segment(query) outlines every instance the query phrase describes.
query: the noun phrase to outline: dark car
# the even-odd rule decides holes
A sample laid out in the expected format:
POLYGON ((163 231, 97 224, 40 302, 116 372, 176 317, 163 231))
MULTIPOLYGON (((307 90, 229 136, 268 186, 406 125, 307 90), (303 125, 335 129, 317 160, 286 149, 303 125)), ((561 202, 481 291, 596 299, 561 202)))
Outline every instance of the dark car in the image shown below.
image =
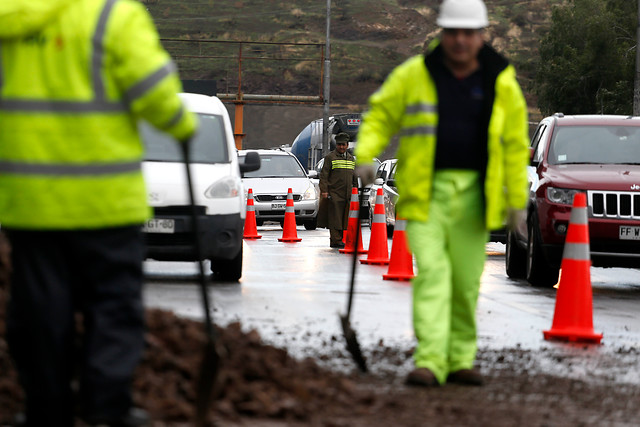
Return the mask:
POLYGON ((370 204, 369 212, 370 224, 372 224, 373 214, 374 212, 378 189, 381 188, 383 195, 384 211, 388 237, 392 237, 395 225, 396 215, 396 211, 395 207, 398 196, 398 191, 396 187, 395 179, 397 159, 390 159, 382 162, 378 167, 375 174, 375 179, 370 188, 369 198, 370 204))
POLYGON ((640 118, 621 116, 589 116, 585 115, 567 116, 556 114, 541 120, 531 141, 531 164, 528 171, 530 195, 526 221, 518 225, 517 229, 508 234, 506 250, 506 272, 509 277, 524 278, 533 285, 548 287, 557 283, 566 233, 568 228, 573 196, 580 191, 587 195, 590 248, 592 265, 603 267, 640 267, 640 118))

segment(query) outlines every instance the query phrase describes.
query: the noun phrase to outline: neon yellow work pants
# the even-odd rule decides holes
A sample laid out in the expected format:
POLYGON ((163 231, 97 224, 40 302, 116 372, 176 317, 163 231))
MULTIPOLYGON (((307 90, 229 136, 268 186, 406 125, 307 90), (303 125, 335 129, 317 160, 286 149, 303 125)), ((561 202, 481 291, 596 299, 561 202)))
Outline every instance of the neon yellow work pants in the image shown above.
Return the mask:
POLYGON ((481 277, 485 261, 485 246, 488 236, 485 225, 482 191, 477 172, 462 170, 444 170, 436 172, 433 185, 433 193, 427 222, 409 221, 407 225, 407 234, 411 249, 416 258, 418 272, 413 281, 413 321, 415 334, 418 342, 414 355, 415 367, 425 367, 432 371, 440 383, 445 383, 448 373, 463 369, 472 369, 477 350, 475 312, 481 277))

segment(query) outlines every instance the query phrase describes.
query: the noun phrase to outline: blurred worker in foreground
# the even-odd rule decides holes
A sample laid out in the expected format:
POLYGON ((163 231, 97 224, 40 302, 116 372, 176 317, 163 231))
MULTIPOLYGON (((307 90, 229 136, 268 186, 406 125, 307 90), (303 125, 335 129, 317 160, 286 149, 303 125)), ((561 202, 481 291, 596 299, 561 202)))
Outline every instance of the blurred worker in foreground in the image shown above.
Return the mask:
POLYGON ((408 375, 407 384, 424 386, 436 386, 445 382, 482 385, 482 375, 473 368, 477 349, 475 313, 489 230, 499 229, 524 213, 527 201, 528 126, 526 105, 513 68, 504 58, 483 41, 483 28, 488 25, 487 10, 482 0, 443 0, 437 22, 442 29, 439 38, 431 44, 427 54, 414 56, 392 71, 380 89, 369 98, 369 108, 359 130, 356 149, 357 171, 365 185, 373 180, 373 158, 385 148, 394 133, 399 136, 397 184, 400 196, 397 205, 397 215, 408 220, 407 233, 411 249, 417 260, 418 275, 413 282, 413 324, 418 343, 414 355, 415 369, 408 375))
POLYGON ((143 150, 135 121, 142 118, 183 142, 189 140, 198 125, 195 116, 185 110, 177 94, 182 86, 167 52, 162 48, 152 21, 142 4, 133 0, 3 0, 0 6, 0 222, 12 245, 13 271, 10 304, 8 310, 8 341, 26 397, 26 424, 34 426, 73 426, 76 405, 85 423, 115 426, 143 425, 149 421, 146 412, 133 407, 131 388, 132 377, 144 347, 144 320, 141 296, 144 251, 141 226, 151 215, 141 169, 143 150), (75 335, 74 312, 82 313, 84 335, 79 342, 75 335), (76 372, 79 377, 76 403, 74 396, 76 372))
POLYGON ((330 248, 344 248, 343 233, 347 228, 351 194, 353 186, 357 185, 354 174, 355 159, 347 150, 350 137, 345 131, 335 135, 335 150, 325 156, 323 167, 320 174, 319 185, 321 196, 321 205, 318 217, 318 226, 329 228, 330 232, 330 248))

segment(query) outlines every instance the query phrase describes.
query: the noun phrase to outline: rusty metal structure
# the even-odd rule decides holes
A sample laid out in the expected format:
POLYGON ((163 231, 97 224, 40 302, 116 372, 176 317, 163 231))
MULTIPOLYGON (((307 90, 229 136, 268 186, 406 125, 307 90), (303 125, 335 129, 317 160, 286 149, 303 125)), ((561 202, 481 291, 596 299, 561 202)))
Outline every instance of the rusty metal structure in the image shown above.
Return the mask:
POLYGON ((242 150, 242 142, 246 134, 243 132, 244 110, 244 104, 300 104, 323 105, 325 101, 323 94, 323 89, 325 82, 324 67, 325 59, 325 43, 297 43, 238 41, 203 39, 193 40, 170 38, 162 38, 161 40, 170 53, 172 52, 172 57, 178 59, 225 59, 234 60, 237 64, 237 89, 235 93, 225 92, 218 92, 216 96, 224 102, 235 104, 234 133, 236 147, 242 150), (242 89, 243 65, 244 61, 282 61, 317 62, 320 76, 318 95, 280 95, 258 94, 245 94, 242 89), (174 53, 170 47, 171 43, 184 44, 214 44, 237 45, 237 54, 233 55, 186 54, 174 53), (317 57, 282 56, 266 55, 256 46, 285 46, 314 48, 319 51, 317 57), (244 54, 248 46, 252 47, 259 55, 244 54))

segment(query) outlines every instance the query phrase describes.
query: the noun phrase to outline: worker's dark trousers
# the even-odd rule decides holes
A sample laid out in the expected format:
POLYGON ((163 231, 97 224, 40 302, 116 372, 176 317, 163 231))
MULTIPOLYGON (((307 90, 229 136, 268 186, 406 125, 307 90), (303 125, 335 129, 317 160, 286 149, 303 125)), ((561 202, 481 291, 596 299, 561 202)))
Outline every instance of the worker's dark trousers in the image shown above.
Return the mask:
POLYGON ((8 310, 7 333, 10 350, 26 395, 26 414, 29 425, 73 425, 74 407, 79 404, 82 412, 89 416, 120 417, 132 406, 131 389, 132 374, 140 359, 144 344, 144 320, 141 293, 143 279, 142 266, 144 249, 140 227, 123 227, 88 231, 28 231, 6 230, 12 246, 13 271, 10 302, 8 310), (82 314, 84 334, 81 339, 75 336, 74 310, 82 314), (79 386, 77 402, 73 399, 72 383, 79 386))

